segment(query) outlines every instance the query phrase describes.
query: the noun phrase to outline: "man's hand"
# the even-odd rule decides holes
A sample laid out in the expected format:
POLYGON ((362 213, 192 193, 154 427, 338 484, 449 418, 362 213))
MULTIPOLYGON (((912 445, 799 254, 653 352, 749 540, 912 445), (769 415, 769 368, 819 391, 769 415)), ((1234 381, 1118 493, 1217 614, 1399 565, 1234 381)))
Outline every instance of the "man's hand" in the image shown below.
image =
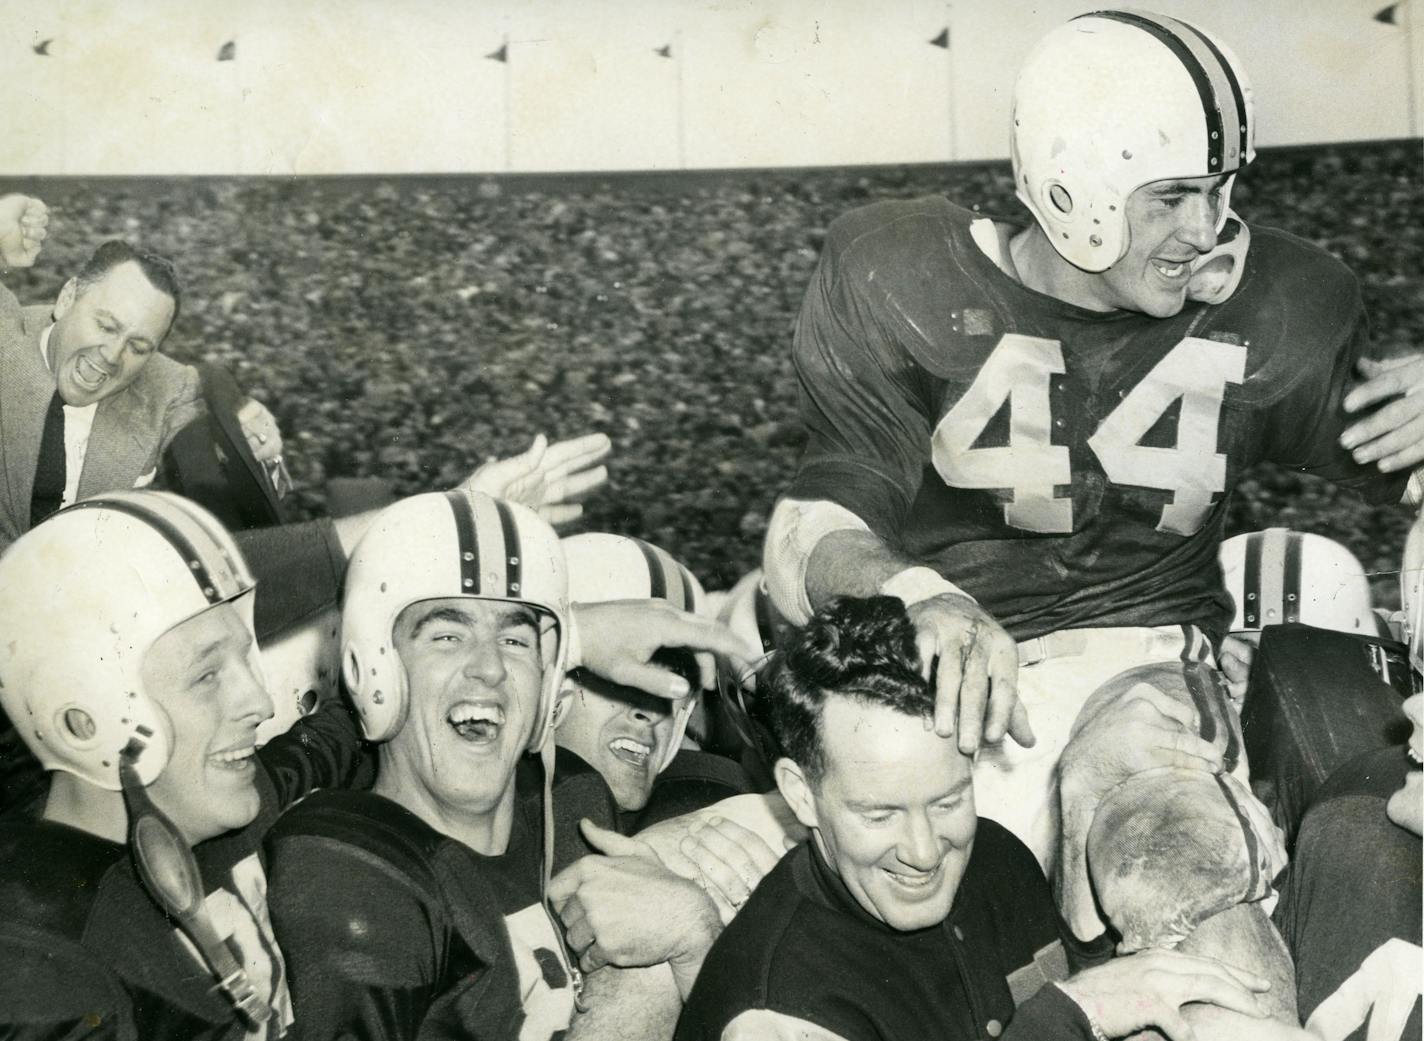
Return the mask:
POLYGON ((236 413, 236 417, 253 455, 257 462, 266 465, 282 454, 283 442, 276 420, 266 406, 255 399, 248 398, 236 413))
POLYGON ((1269 990, 1269 981, 1244 970, 1229 968, 1211 959, 1162 950, 1153 950, 1117 958, 1082 972, 1057 985, 1110 1037, 1121 1037, 1153 1025, 1175 1041, 1195 1041, 1195 1035, 1179 1010, 1186 1003, 1204 1002, 1260 1019, 1264 1014, 1253 994, 1269 990))
POLYGON ((1424 352, 1414 355, 1377 360, 1362 357, 1357 368, 1366 381, 1347 393, 1343 403, 1346 412, 1357 413, 1383 400, 1395 398, 1368 417, 1353 424, 1341 434, 1340 443, 1360 463, 1375 462, 1381 471, 1392 472, 1415 466, 1424 461, 1424 352))
POLYGON ((26 268, 32 266, 41 250, 43 241, 47 237, 48 211, 44 203, 38 199, 19 194, 8 194, 0 198, 0 266, 11 268, 26 268))
POLYGON ((556 525, 572 522, 583 514, 582 504, 574 500, 605 483, 608 478, 607 467, 598 464, 611 452, 611 441, 606 435, 599 433, 550 444, 544 434, 538 435, 523 454, 504 460, 492 459, 475 470, 462 486, 534 508, 547 522, 556 525))
POLYGON ((943 738, 957 734, 960 751, 972 755, 982 742, 993 744, 1002 741, 1006 732, 1025 748, 1036 743, 1026 712, 1018 699, 1016 689, 1018 660, 1016 644, 1006 631, 970 597, 945 592, 910 605, 906 610, 916 630, 916 640, 920 655, 922 675, 934 685, 936 700, 934 729, 943 738))
POLYGON ((1196 710, 1148 683, 1137 683, 1097 710, 1071 737, 1060 760, 1061 788, 1065 816, 1079 813, 1090 814, 1104 795, 1122 781, 1138 773, 1161 767, 1182 767, 1220 773, 1223 768, 1223 752, 1200 737, 1196 710))
POLYGON ((581 968, 589 973, 605 965, 639 967, 669 962, 684 999, 689 992, 708 949, 722 929, 717 911, 699 886, 667 870, 647 844, 600 827, 585 819, 580 823, 584 838, 604 855, 582 857, 552 880, 548 892, 549 901, 564 923, 569 946, 578 953, 581 968))
POLYGON ((778 849, 774 849, 762 836, 734 821, 719 815, 706 816, 694 814, 661 822, 641 832, 638 837, 669 870, 700 885, 712 900, 724 925, 728 924, 745 903, 765 875, 772 870, 786 851, 796 845, 796 839, 785 833, 778 849))
MULTIPOLYGON (((692 693, 686 679, 650 663, 653 656, 662 647, 678 647, 725 657, 739 671, 761 652, 720 622, 686 612, 661 599, 574 603, 573 612, 580 650, 579 661, 569 663, 571 668, 580 665, 613 682, 636 688, 662 698, 679 699, 692 693)), ((703 688, 715 683, 715 665, 704 655, 698 654, 703 688)))
POLYGON ((1243 707, 1257 644, 1248 639, 1233 635, 1227 635, 1223 640, 1221 650, 1218 659, 1232 703, 1239 713, 1243 707))

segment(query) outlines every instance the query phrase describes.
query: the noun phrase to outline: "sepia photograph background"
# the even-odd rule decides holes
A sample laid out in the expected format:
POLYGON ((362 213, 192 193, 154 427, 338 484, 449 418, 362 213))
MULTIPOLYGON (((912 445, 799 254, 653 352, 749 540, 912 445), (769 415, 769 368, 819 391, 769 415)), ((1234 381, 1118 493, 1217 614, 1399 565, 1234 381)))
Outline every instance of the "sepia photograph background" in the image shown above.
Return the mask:
MULTIPOLYGON (((685 560, 710 589, 726 588, 756 563, 770 507, 791 476, 802 444, 789 353, 792 325, 830 220, 868 201, 933 194, 1019 220, 1007 163, 1012 74, 1039 35, 1092 3, 888 0, 399 0, 4 0, 1 30, 0 182, 51 206, 50 238, 36 267, 4 276, 23 303, 48 301, 99 241, 118 236, 173 257, 184 284, 184 308, 164 350, 183 360, 220 362, 281 421, 296 517, 321 513, 332 478, 383 477, 401 493, 453 484, 485 457, 519 452, 538 431, 559 438, 601 429, 614 439, 610 487, 590 498, 582 528, 642 535, 685 560)), ((1282 227, 1340 256, 1359 276, 1382 351, 1400 353, 1424 346, 1424 160, 1420 139, 1420 0, 1155 0, 1154 7, 1210 29, 1240 56, 1255 88, 1259 160, 1239 178, 1232 205, 1248 223, 1282 227)), ((1314 479, 1263 466, 1237 491, 1228 534, 1276 524, 1333 535, 1360 556, 1388 607, 1409 516, 1403 507, 1372 509, 1314 479)))

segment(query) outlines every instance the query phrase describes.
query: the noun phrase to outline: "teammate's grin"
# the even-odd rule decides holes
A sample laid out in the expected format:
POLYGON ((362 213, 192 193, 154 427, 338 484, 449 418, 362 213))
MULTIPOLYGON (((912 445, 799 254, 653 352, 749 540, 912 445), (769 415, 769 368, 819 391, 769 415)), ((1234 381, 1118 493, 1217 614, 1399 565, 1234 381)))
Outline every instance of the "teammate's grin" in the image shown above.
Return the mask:
POLYGON ((249 742, 210 754, 208 762, 218 769, 235 773, 246 774, 255 770, 255 744, 249 742))
POLYGON ((469 744, 486 746, 496 744, 505 721, 505 711, 499 704, 489 700, 467 701, 460 701, 448 711, 446 718, 447 722, 461 739, 469 744))
POLYGON ((645 771, 656 745, 638 741, 630 737, 619 737, 608 743, 607 747, 614 757, 641 771, 645 771))

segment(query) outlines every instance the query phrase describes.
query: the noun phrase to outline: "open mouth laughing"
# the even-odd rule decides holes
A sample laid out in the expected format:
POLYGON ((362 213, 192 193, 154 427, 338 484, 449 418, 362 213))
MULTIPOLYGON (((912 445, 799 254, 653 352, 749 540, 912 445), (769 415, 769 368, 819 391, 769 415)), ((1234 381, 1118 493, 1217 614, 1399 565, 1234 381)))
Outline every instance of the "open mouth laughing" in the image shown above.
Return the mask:
POLYGON ((647 744, 628 737, 619 737, 609 743, 607 747, 613 756, 626 763, 638 769, 646 769, 654 749, 653 745, 647 744))
POLYGON ((496 703, 484 701, 461 701, 447 713, 446 722, 464 742, 477 745, 488 745, 497 741, 505 723, 504 709, 496 703))

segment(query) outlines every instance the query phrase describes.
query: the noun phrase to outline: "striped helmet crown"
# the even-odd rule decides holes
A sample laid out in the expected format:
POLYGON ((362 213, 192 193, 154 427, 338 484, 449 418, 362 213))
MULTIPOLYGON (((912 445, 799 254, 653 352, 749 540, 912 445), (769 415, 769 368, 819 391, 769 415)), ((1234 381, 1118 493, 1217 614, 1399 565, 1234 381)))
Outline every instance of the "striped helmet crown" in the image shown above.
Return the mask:
POLYGON ((1230 632, 1257 631, 1269 625, 1296 623, 1373 637, 1379 633, 1368 579, 1360 562, 1346 547, 1326 537, 1277 527, 1235 536, 1222 543, 1219 554, 1225 584, 1236 608, 1230 632))
MULTIPOLYGON (((570 601, 576 603, 594 603, 633 599, 661 599, 684 611, 699 613, 704 610, 706 596, 701 584, 691 571, 665 550, 637 538, 608 533, 585 533, 564 538, 563 543, 568 569, 570 601)), ((698 699, 695 693, 678 703, 673 715, 674 727, 664 760, 657 767, 664 770, 677 752, 698 699)))
POLYGON ((547 736, 568 651, 569 616, 566 573, 562 549, 552 527, 529 508, 465 489, 407 497, 381 511, 355 549, 346 576, 342 615, 342 670, 368 740, 387 741, 403 727, 409 708, 408 679, 393 644, 393 630, 400 611, 420 601, 449 598, 512 602, 532 607, 551 623, 543 629, 544 675, 530 750, 539 750, 547 736))
POLYGON ((55 514, 17 540, 0 560, 0 702, 22 738, 47 770, 65 770, 107 790, 119 790, 119 753, 135 739, 145 748, 136 765, 142 784, 158 778, 172 753, 169 719, 144 689, 141 672, 144 657, 157 639, 176 626, 220 604, 235 601, 246 627, 252 632, 253 579, 234 541, 214 517, 191 501, 160 491, 135 491, 96 495, 55 514))
POLYGON ((1194 26, 1175 18, 1142 12, 1111 10, 1080 16, 1049 32, 1031 53, 1019 75, 1014 89, 1011 146, 1016 192, 1062 257, 1087 272, 1101 272, 1119 261, 1131 244, 1125 206, 1134 189, 1155 181, 1225 175, 1217 231, 1225 221, 1234 174, 1254 158, 1253 99, 1241 64, 1224 45, 1194 26))

